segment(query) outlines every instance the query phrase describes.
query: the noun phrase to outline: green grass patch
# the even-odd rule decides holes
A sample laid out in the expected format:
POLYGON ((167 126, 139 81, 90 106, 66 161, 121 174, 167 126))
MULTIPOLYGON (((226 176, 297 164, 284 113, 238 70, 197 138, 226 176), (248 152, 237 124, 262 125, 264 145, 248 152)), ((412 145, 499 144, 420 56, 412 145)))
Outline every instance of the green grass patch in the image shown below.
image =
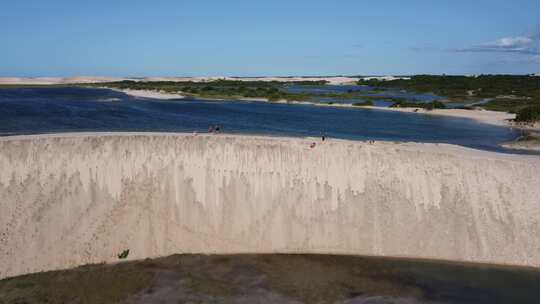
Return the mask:
POLYGON ((374 105, 373 101, 369 100, 368 100, 364 102, 360 102, 352 103, 353 106, 361 107, 366 106, 374 106, 374 105))
POLYGON ((409 77, 411 79, 399 79, 388 81, 383 81, 375 79, 367 80, 360 80, 357 84, 386 88, 398 88, 421 93, 432 93, 452 99, 456 99, 493 98, 499 96, 520 96, 525 97, 540 98, 540 77, 527 75, 481 75, 473 77, 464 76, 432 75, 417 75, 409 77))
POLYGON ((0 281, 0 303, 62 303, 101 304, 116 303, 141 290, 150 283, 152 276, 150 272, 137 268, 132 264, 119 264, 117 265, 93 265, 81 267, 71 270, 46 272, 6 279, 0 281))
POLYGON ((505 303, 537 303, 539 293, 536 288, 540 281, 539 270, 529 268, 400 259, 322 255, 193 255, 188 254, 109 265, 92 265, 69 270, 32 274, 0 281, 0 303, 81 303, 120 303, 129 297, 135 301, 181 303, 236 302, 250 298, 268 302, 277 295, 285 299, 300 301, 304 303, 337 303, 360 296, 374 296, 414 298, 421 302, 482 304, 505 303))
POLYGON ((429 110, 438 109, 443 109, 447 108, 445 104, 439 101, 435 101, 423 103, 419 102, 404 101, 400 100, 401 101, 397 101, 390 107, 411 108, 421 108, 429 110))
POLYGON ((495 99, 479 106, 487 110, 498 111, 508 112, 512 113, 516 113, 521 110, 525 108, 536 104, 540 106, 540 101, 536 100, 528 99, 495 99))
POLYGON ((306 94, 289 93, 284 90, 285 85, 322 85, 326 83, 325 81, 299 81, 286 83, 274 81, 247 81, 225 80, 214 80, 216 81, 204 82, 183 81, 179 82, 168 81, 156 82, 134 81, 124 81, 93 84, 86 85, 89 86, 104 87, 122 89, 161 91, 169 93, 178 93, 200 98, 221 99, 238 99, 242 98, 266 99, 270 101, 286 100, 287 101, 304 101, 309 99, 312 95, 306 94))
POLYGON ((532 123, 540 121, 540 105, 536 105, 532 106, 529 106, 517 111, 516 119, 515 120, 519 122, 527 122, 532 123))

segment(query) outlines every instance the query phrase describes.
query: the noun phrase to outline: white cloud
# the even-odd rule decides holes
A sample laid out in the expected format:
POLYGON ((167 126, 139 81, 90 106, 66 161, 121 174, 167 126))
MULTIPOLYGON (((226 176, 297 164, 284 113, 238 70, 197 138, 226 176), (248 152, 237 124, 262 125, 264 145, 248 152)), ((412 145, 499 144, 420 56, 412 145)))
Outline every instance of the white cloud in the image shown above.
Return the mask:
POLYGON ((504 47, 525 47, 531 44, 534 41, 530 38, 526 37, 506 37, 498 40, 491 44, 487 44, 487 46, 504 47))
POLYGON ((490 42, 472 46, 470 47, 456 49, 452 49, 451 51, 462 52, 503 52, 508 53, 531 54, 540 54, 540 49, 538 46, 539 38, 535 35, 529 37, 525 36, 507 37, 501 38, 497 40, 490 42))

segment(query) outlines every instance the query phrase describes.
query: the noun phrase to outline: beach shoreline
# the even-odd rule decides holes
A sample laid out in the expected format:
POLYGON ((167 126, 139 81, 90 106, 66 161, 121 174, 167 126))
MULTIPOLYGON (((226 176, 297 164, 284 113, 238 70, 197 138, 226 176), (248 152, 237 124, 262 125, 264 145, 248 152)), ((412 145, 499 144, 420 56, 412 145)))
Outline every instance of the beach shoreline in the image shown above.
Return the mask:
MULTIPOLYGON (((227 80, 250 81, 279 81, 283 82, 292 81, 307 81, 326 80, 329 84, 340 85, 350 84, 359 78, 353 77, 256 77, 252 78, 240 77, 152 77, 132 79, 133 78, 107 77, 91 77, 81 76, 68 78, 56 77, 40 77, 32 78, 0 77, 0 85, 25 85, 40 84, 47 85, 70 84, 100 83, 104 82, 128 80, 141 81, 188 81, 205 82, 223 79, 227 80)), ((318 106, 342 107, 364 109, 404 112, 431 115, 440 115, 473 119, 480 122, 495 125, 522 129, 522 126, 511 123, 511 120, 515 118, 515 114, 485 110, 443 109, 428 110, 417 108, 390 108, 370 106, 355 106, 351 104, 326 104, 313 102, 299 101, 287 101, 283 100, 275 101, 270 101, 264 98, 235 98, 235 100, 298 104, 312 104, 318 106)), ((127 94, 135 97, 159 99, 161 100, 180 99, 190 97, 179 93, 170 93, 148 90, 117 89, 103 86, 104 88, 127 94)), ((215 100, 228 100, 221 98, 203 98, 200 99, 215 100)), ((532 129, 540 130, 540 126, 537 126, 532 129)))
MULTIPOLYGON (((78 138, 82 137, 91 138, 118 137, 130 137, 135 136, 150 137, 154 136, 176 138, 183 138, 200 137, 210 139, 216 137, 224 138, 232 140, 251 140, 258 141, 286 143, 290 145, 304 145, 308 147, 313 143, 319 144, 322 138, 309 136, 303 137, 286 136, 278 135, 240 134, 215 133, 197 132, 149 132, 129 131, 125 132, 117 131, 84 131, 82 132, 48 133, 36 134, 19 134, 7 136, 0 136, 0 143, 4 141, 29 140, 36 140, 56 138, 78 138)), ((338 138, 326 138, 325 142, 329 144, 345 144, 355 146, 394 148, 403 151, 410 151, 434 153, 448 155, 456 155, 469 156, 474 158, 515 160, 526 161, 540 165, 540 156, 533 154, 521 154, 503 153, 495 151, 482 150, 450 143, 439 143, 408 141, 366 140, 358 140, 338 138)))
MULTIPOLYGON (((408 108, 365 106, 356 106, 352 104, 328 103, 324 103, 305 101, 293 101, 283 100, 271 101, 266 98, 253 98, 243 97, 219 98, 190 96, 181 92, 171 93, 153 90, 145 90, 123 89, 108 87, 105 85, 99 87, 101 88, 123 93, 136 98, 163 100, 176 100, 190 98, 196 98, 201 100, 216 101, 225 101, 230 100, 252 102, 263 102, 283 104, 306 104, 323 107, 350 108, 365 110, 386 111, 393 111, 397 112, 461 118, 471 119, 481 123, 497 126, 506 127, 523 131, 523 134, 535 133, 540 132, 540 124, 521 124, 513 122, 515 118, 515 114, 504 112, 479 109, 472 110, 460 109, 436 109, 428 110, 421 108, 408 108)), ((28 79, 0 78, 0 84, 35 84, 38 82, 44 85, 72 84, 76 81, 84 87, 84 83, 96 83, 117 79, 93 77, 88 78, 82 77, 75 77, 73 78, 34 78, 28 79)), ((540 144, 535 140, 527 142, 519 139, 501 144, 504 148, 528 150, 540 150, 540 144)), ((295 78, 269 78, 265 78, 268 81, 275 81, 279 79, 283 81, 288 81, 299 80, 295 78)), ((207 77, 205 78, 185 78, 188 79, 202 81, 209 81, 219 79, 215 77, 207 77)), ((151 79, 154 81, 162 81, 169 78, 151 79)), ((231 78, 238 80, 247 80, 243 78, 231 78)), ((338 84, 346 84, 343 82, 334 81, 338 84)), ((309 79, 307 78, 296 77, 300 79, 309 79)), ((327 80, 330 78, 319 78, 321 79, 327 80)), ((343 77, 339 81, 345 81, 343 77)), ((263 78, 256 78, 258 81, 263 78)))
POLYGON ((101 88, 111 90, 113 91, 123 93, 130 96, 138 98, 147 98, 154 99, 165 100, 184 99, 186 96, 180 94, 161 92, 163 91, 143 90, 123 89, 119 89, 107 87, 103 87, 101 88))
POLYGON ((472 119, 487 124, 500 126, 515 127, 511 122, 515 118, 515 114, 504 112, 485 110, 448 109, 438 109, 428 110, 420 108, 408 108, 382 107, 368 106, 363 108, 390 111, 430 115, 441 116, 448 116, 472 119))
POLYGON ((524 126, 520 129, 523 134, 513 141, 501 144, 502 147, 510 149, 516 149, 536 151, 540 151, 540 129, 536 126, 537 127, 532 126, 526 127, 528 126, 524 126))
MULTIPOLYGON (((356 106, 352 104, 329 104, 305 101, 287 101, 285 100, 271 101, 265 98, 231 98, 231 100, 265 102, 283 104, 308 104, 317 106, 362 109, 371 110, 392 111, 419 114, 442 116, 446 116, 472 119, 486 124, 516 128, 524 128, 519 125, 513 124, 511 121, 516 118, 514 114, 504 112, 485 110, 446 109, 438 109, 428 110, 420 108, 400 108, 388 107, 366 106, 356 106)), ((164 100, 173 99, 182 99, 187 97, 185 95, 148 90, 116 89, 115 88, 103 87, 103 88, 127 94, 131 96, 164 100)), ((221 98, 217 98, 195 97, 203 100, 222 101, 226 101, 229 99, 221 98)))

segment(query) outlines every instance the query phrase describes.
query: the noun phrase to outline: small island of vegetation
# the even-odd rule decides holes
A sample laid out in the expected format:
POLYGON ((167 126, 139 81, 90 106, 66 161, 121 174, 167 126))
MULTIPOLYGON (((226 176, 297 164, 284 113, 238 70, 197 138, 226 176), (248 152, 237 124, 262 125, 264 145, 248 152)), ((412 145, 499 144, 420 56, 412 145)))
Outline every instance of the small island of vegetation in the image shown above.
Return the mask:
POLYGON ((265 99, 269 101, 306 101, 312 96, 304 93, 290 93, 283 90, 284 84, 293 85, 324 85, 327 81, 298 81, 285 83, 276 81, 251 81, 229 80, 215 80, 210 82, 205 82, 185 81, 181 82, 165 81, 160 82, 138 81, 125 81, 93 84, 89 86, 122 89, 160 91, 168 93, 177 93, 193 97, 213 99, 265 99))
MULTIPOLYGON (((358 85, 367 85, 379 88, 397 88, 420 93, 433 93, 446 98, 450 101, 470 102, 473 106, 468 107, 480 107, 489 110, 517 113, 516 121, 538 121, 540 116, 540 77, 532 75, 483 75, 473 76, 418 75, 409 77, 386 81, 371 78, 367 80, 360 79, 358 85)), ((420 104, 402 103, 397 103, 394 105, 403 107, 420 106, 420 104)), ((438 109, 441 103, 428 105, 438 109)))

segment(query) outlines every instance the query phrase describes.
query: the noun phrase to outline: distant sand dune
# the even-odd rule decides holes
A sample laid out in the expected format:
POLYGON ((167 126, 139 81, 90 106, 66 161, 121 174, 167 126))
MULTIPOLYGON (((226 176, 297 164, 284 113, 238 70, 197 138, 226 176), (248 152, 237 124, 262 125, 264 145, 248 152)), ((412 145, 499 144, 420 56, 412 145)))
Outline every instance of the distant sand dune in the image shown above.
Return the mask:
POLYGON ((5 77, 0 77, 0 84, 25 85, 46 85, 63 84, 86 83, 95 83, 119 81, 125 80, 138 81, 183 81, 206 82, 221 79, 245 81, 278 81, 282 82, 297 81, 315 81, 326 80, 330 84, 338 84, 355 83, 360 78, 352 77, 253 77, 223 77, 219 76, 209 77, 144 77, 140 78, 122 77, 103 77, 81 76, 77 76, 75 77, 5 77))

